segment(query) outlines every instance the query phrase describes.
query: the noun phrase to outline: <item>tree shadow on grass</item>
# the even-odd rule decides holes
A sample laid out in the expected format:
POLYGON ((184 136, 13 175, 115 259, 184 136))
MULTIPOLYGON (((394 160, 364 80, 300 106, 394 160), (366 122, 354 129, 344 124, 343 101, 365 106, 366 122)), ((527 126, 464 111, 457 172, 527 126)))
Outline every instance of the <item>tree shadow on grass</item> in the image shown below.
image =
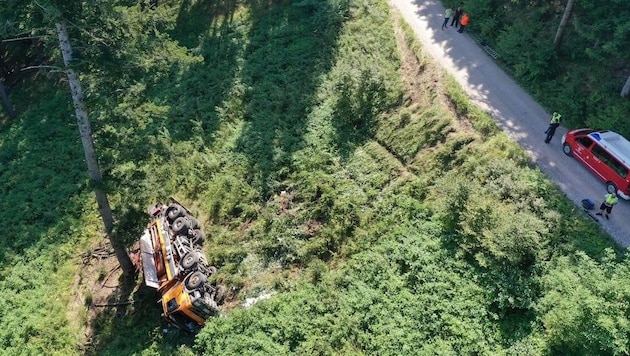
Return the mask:
POLYGON ((303 148, 303 136, 307 129, 307 118, 316 100, 315 96, 322 77, 331 68, 336 50, 338 33, 342 20, 328 2, 295 4, 286 2, 254 1, 249 4, 253 21, 249 33, 242 73, 242 80, 245 88, 243 113, 245 125, 238 140, 237 149, 249 158, 248 176, 251 184, 264 196, 269 195, 275 182, 283 182, 291 170, 293 153, 303 148))
MULTIPOLYGON (((221 6, 209 1, 199 1, 192 5, 187 1, 181 6, 176 29, 171 32, 174 41, 194 48, 194 53, 200 56, 202 60, 194 63, 184 71, 175 63, 168 76, 156 83, 150 99, 168 105, 167 121, 161 120, 147 128, 147 132, 153 134, 163 128, 167 130, 169 137, 175 141, 184 141, 193 138, 204 140, 212 136, 220 124, 217 110, 229 96, 238 68, 237 58, 240 54, 240 44, 243 40, 238 32, 234 30, 232 20, 233 3, 227 1, 221 6)), ((158 154, 169 149, 157 146, 152 148, 158 154)))
POLYGON ((337 87, 338 93, 338 99, 333 108, 334 117, 333 122, 335 129, 335 142, 342 158, 347 159, 352 153, 356 147, 361 145, 370 140, 373 136, 373 131, 377 123, 377 117, 379 110, 379 99, 384 96, 386 90, 382 83, 375 81, 370 72, 363 70, 356 79, 345 73, 337 87))
MULTIPOLYGON (((105 166, 117 168, 117 172, 111 173, 105 170, 106 184, 124 198, 124 206, 119 209, 125 214, 137 215, 135 211, 142 210, 154 199, 167 197, 174 193, 166 180, 173 178, 186 186, 195 174, 177 169, 175 161, 203 151, 209 146, 220 123, 219 109, 230 95, 238 68, 237 61, 242 40, 240 32, 234 30, 232 22, 232 2, 187 1, 179 6, 176 28, 170 32, 149 38, 144 46, 168 49, 172 56, 161 59, 168 65, 155 72, 141 74, 128 81, 135 83, 125 90, 131 92, 123 97, 125 107, 131 107, 132 121, 117 112, 112 120, 119 120, 111 125, 116 129, 99 133, 112 149, 104 155, 105 166), (182 44, 193 47, 188 50, 180 46, 182 44), (125 172, 119 170, 126 166, 125 172), (161 174, 154 174, 157 169, 161 174)), ((140 60, 152 61, 149 57, 140 60)))
MULTIPOLYGON (((69 115, 58 116, 58 106, 68 106, 67 90, 62 84, 58 86, 48 86, 48 92, 37 95, 38 89, 29 83, 25 83, 20 89, 25 97, 16 103, 30 103, 29 107, 19 107, 20 116, 0 126, 0 187, 0 209, 8 213, 0 216, 0 222, 4 228, 3 233, 10 238, 0 240, 0 253, 6 256, 15 254, 19 255, 25 250, 47 241, 59 245, 66 243, 74 236, 69 231, 79 228, 82 213, 89 202, 83 200, 81 193, 88 189, 87 183, 88 177, 75 120, 69 115), (29 122, 25 118, 32 118, 29 122)), ((6 262, 10 261, 9 257, 1 259, 6 262)))
MULTIPOLYGON (((153 156, 169 158, 173 154, 172 147, 175 143, 192 141, 192 149, 200 151, 211 145, 222 123, 240 124, 241 119, 246 121, 237 141, 237 149, 247 157, 249 182, 265 196, 271 181, 282 181, 290 169, 293 153, 301 148, 306 126, 306 118, 315 100, 316 91, 322 75, 328 72, 333 62, 338 31, 344 19, 326 2, 295 5, 287 3, 259 2, 249 3, 252 23, 240 22, 234 23, 234 4, 229 1, 218 4, 209 1, 183 2, 179 12, 176 27, 171 33, 174 40, 193 48, 192 53, 200 56, 184 72, 176 65, 148 91, 147 102, 154 102, 169 109, 163 117, 151 120, 145 127, 134 128, 136 136, 146 141, 147 137, 158 138, 149 150, 146 142, 126 146, 129 150, 118 154, 118 166, 126 161, 135 162, 153 156)), ((189 178, 182 176, 184 183, 189 178)))
POLYGON ((231 23, 233 19, 233 15, 237 5, 237 0, 224 0, 220 1, 212 0, 184 0, 180 7, 176 22, 176 27, 169 33, 173 38, 177 39, 180 44, 188 48, 195 48, 203 44, 210 24, 212 31, 211 37, 216 37, 218 29, 222 27, 221 24, 231 23))

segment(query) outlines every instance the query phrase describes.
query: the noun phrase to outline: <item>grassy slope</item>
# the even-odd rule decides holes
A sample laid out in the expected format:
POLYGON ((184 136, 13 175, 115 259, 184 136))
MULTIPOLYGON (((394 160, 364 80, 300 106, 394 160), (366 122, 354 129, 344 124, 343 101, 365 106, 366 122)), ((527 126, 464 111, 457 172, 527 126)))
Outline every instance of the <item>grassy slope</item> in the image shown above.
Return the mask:
MULTIPOLYGON (((401 107, 383 114, 375 124, 374 139, 356 141, 351 151, 339 150, 344 164, 328 174, 319 172, 318 178, 340 187, 332 204, 350 206, 349 211, 340 211, 339 215, 355 215, 351 237, 335 261, 337 268, 329 273, 315 261, 307 271, 304 284, 252 311, 235 312, 227 319, 212 321, 198 339, 198 350, 212 354, 220 351, 235 354, 243 353, 306 354, 353 353, 448 352, 461 353, 498 351, 505 347, 536 348, 538 330, 529 329, 536 316, 526 313, 504 314, 493 308, 492 282, 485 279, 487 271, 475 268, 457 256, 463 253, 444 244, 442 230, 430 217, 440 209, 433 201, 440 198, 440 186, 432 186, 436 179, 444 187, 461 175, 455 169, 487 165, 492 160, 515 160, 518 164, 517 174, 526 174, 531 182, 530 188, 551 198, 560 199, 540 174, 529 168, 525 155, 490 123, 489 118, 467 104, 460 91, 451 81, 446 89, 435 85, 441 75, 431 64, 414 62, 408 52, 400 72, 407 81, 401 107), (444 90, 465 122, 459 122, 445 103, 444 90), (482 145, 482 134, 494 136, 482 145), (481 135, 467 128, 471 123, 481 135)), ((569 227, 578 225, 582 231, 595 231, 579 219, 571 218, 558 234, 563 235, 569 227)), ((340 42, 347 36, 361 42, 366 30, 354 32, 351 23, 340 36, 340 42)), ((572 239, 561 248, 594 248, 600 236, 578 247, 572 239)), ((536 200, 542 209, 570 210, 569 206, 536 200)), ((310 139, 320 143, 321 132, 328 132, 325 122, 314 122, 319 134, 310 139)), ((389 50, 373 47, 369 53, 387 57, 389 50)), ((370 31, 379 31, 378 22, 372 17, 370 31)), ((305 178, 294 183, 298 187, 310 184, 305 178)), ((383 24, 382 32, 387 34, 389 24, 383 24)), ((529 188, 520 192, 529 196, 529 188)))
MULTIPOLYGON (((584 266, 594 263, 585 255, 574 258, 573 251, 583 251, 599 260, 610 243, 579 215, 529 163, 522 152, 493 126, 489 118, 468 104, 459 88, 423 57, 408 32, 394 32, 388 7, 384 2, 355 3, 346 11, 332 3, 302 2, 300 6, 255 4, 248 7, 220 7, 201 1, 179 7, 164 5, 144 25, 157 27, 163 35, 138 39, 148 50, 136 63, 142 70, 133 71, 114 106, 110 96, 92 99, 95 123, 113 203, 130 241, 137 237, 138 212, 155 200, 175 194, 201 213, 207 234, 213 236, 206 249, 209 258, 222 268, 220 278, 239 293, 232 297, 240 299, 273 290, 279 295, 249 310, 234 309, 226 318, 213 319, 195 341, 173 332, 162 334, 153 294, 141 290, 132 295, 136 302, 121 319, 113 312, 102 311, 94 320, 95 344, 87 353, 112 354, 161 354, 193 352, 236 354, 336 353, 465 352, 486 352, 504 350, 553 350, 554 344, 542 334, 542 324, 560 333, 568 324, 554 305, 554 295, 596 273, 584 266), (469 200, 484 203, 485 196, 509 200, 501 214, 535 224, 542 249, 534 249, 539 267, 520 287, 543 302, 525 311, 500 308, 515 294, 496 280, 510 275, 474 242, 459 240, 445 227, 450 211, 444 211, 442 191, 455 193, 467 184, 483 191, 469 200), (202 11, 212 14, 212 21, 194 21, 202 11)), ((0 343, 7 352, 71 354, 81 339, 81 323, 72 323, 64 312, 73 301, 69 290, 84 242, 100 240, 94 204, 87 189, 75 129, 67 117, 66 96, 62 88, 32 101, 22 120, 2 125, 2 178, 4 211, 20 211, 20 223, 12 225, 3 249, 0 343), (49 206, 64 207, 56 214, 49 206)), ((106 90, 112 79, 90 76, 85 78, 106 90)), ((486 226, 488 237, 498 232, 486 226)))
MULTIPOLYGON (((71 284, 79 259, 75 252, 86 244, 87 240, 99 235, 96 228, 97 218, 93 211, 95 205, 91 196, 83 193, 87 180, 81 176, 82 155, 74 126, 67 115, 63 115, 58 109, 69 107, 65 89, 52 85, 46 91, 34 89, 28 98, 18 97, 16 101, 23 114, 19 120, 2 124, 1 140, 2 172, 0 176, 1 195, 0 206, 6 213, 1 217, 4 230, 0 245, 2 265, 0 271, 0 316, 2 327, 0 333, 1 347, 3 354, 39 354, 45 350, 62 354, 72 353, 79 339, 76 331, 69 327, 65 312, 72 299, 71 284)), ((36 78, 42 81, 46 78, 36 78)))

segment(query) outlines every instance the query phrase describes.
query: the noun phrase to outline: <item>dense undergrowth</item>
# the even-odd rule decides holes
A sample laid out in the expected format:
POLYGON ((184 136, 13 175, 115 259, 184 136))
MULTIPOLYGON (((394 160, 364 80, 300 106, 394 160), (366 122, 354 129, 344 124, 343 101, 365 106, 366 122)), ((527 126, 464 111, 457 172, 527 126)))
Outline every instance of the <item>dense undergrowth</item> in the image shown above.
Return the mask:
POLYGON ((444 4, 454 8, 461 5, 471 18, 469 29, 477 34, 499 54, 499 63, 550 112, 557 111, 562 112, 564 125, 570 128, 590 127, 617 131, 630 138, 630 126, 625 118, 630 110, 630 98, 620 96, 624 84, 630 75, 630 67, 627 60, 629 54, 627 44, 630 39, 630 26, 625 19, 630 15, 630 8, 624 0, 603 1, 575 0, 565 31, 554 48, 554 41, 568 2, 559 0, 549 1, 513 1, 497 4, 487 0, 469 0, 464 3, 458 0, 444 0, 444 4))
MULTIPOLYGON (((108 191, 117 219, 117 232, 131 247, 147 220, 142 211, 153 202, 176 196, 199 214, 209 239, 204 250, 212 263, 220 267, 219 279, 230 288, 232 301, 222 317, 210 320, 196 338, 163 328, 153 291, 141 289, 132 294, 133 305, 121 311, 103 309, 91 322, 92 338, 88 344, 83 335, 89 313, 75 306, 74 278, 103 278, 81 274, 79 255, 103 239, 65 86, 53 72, 31 79, 13 90, 12 97, 21 115, 0 125, 0 200, 6 237, 0 241, 0 348, 4 354, 208 354, 323 354, 623 354, 629 352, 629 261, 530 161, 525 153, 496 128, 490 117, 471 105, 455 82, 424 57, 411 32, 383 1, 339 1, 257 2, 165 1, 154 11, 140 11, 140 6, 118 7, 122 40, 104 55, 96 50, 91 64, 80 67, 108 191), (266 293, 274 296, 245 310, 237 302, 266 293)), ((83 308, 93 307, 86 296, 83 308)))

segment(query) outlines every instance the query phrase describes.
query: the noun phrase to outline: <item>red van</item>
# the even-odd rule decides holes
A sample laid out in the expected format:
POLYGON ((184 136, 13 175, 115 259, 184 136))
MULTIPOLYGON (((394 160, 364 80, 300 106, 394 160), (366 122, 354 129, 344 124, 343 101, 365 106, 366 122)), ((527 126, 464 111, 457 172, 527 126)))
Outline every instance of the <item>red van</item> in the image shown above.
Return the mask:
POLYGON ((612 192, 616 191, 618 195, 627 200, 630 199, 630 142, 618 133, 611 131, 597 131, 590 129, 577 129, 569 132, 562 137, 563 151, 567 156, 573 156, 588 168, 603 181, 605 182, 607 191, 612 192))

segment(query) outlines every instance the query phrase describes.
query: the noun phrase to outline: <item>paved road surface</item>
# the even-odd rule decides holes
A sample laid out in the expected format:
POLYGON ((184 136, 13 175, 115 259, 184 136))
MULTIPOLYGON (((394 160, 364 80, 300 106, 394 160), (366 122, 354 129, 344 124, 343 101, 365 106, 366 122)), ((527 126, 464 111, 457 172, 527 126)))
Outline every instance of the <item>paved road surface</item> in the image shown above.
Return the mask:
MULTIPOLYGON (((426 51, 452 75, 454 76, 474 102, 493 116, 503 130, 523 147, 538 165, 560 188, 565 194, 581 208, 581 200, 588 197, 596 203, 596 210, 606 193, 604 183, 600 181, 573 158, 565 156, 562 151, 561 138, 567 130, 563 127, 559 127, 550 145, 544 143, 544 132, 549 122, 551 115, 524 91, 494 63, 493 59, 468 35, 457 33, 455 27, 450 27, 446 30, 441 30, 444 8, 437 0, 390 0, 391 4, 397 8, 412 28, 426 51)), ((611 216, 611 220, 601 219, 601 226, 621 245, 627 248, 630 244, 630 202, 620 199, 611 216)), ((471 25, 476 20, 471 17, 471 25)))

